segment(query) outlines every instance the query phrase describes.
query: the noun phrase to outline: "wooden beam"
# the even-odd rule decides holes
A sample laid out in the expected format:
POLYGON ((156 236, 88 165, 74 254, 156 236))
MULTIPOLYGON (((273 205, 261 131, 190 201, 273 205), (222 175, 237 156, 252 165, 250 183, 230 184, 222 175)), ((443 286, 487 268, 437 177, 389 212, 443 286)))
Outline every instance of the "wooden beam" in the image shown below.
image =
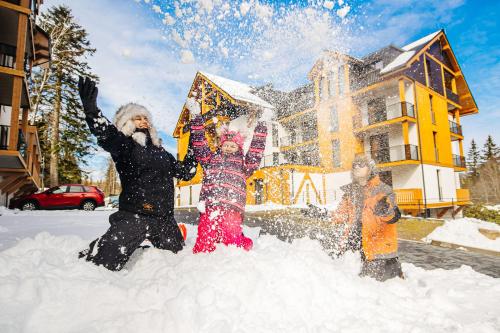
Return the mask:
POLYGON ((3 192, 6 187, 13 182, 19 177, 15 175, 11 175, 7 177, 0 182, 0 192, 3 192))
POLYGON ((23 79, 25 75, 24 71, 22 71, 6 67, 0 67, 0 73, 14 76, 23 77, 23 79))
MULTIPOLYGON (((17 150, 18 141, 19 119, 23 86, 24 82, 24 77, 15 76, 13 79, 11 110, 10 131, 9 136, 9 150, 17 150)), ((15 69, 19 71, 24 71, 24 62, 27 30, 28 26, 28 16, 24 13, 20 12, 18 15, 18 26, 16 50, 16 58, 15 69)), ((21 6, 27 6, 29 1, 23 0, 21 2, 21 6)))
POLYGON ((20 187, 24 185, 28 179, 28 177, 26 176, 21 176, 23 177, 18 177, 15 181, 10 184, 5 188, 4 192, 8 193, 12 193, 17 191, 20 187))
POLYGON ((25 1, 22 2, 21 5, 17 5, 10 3, 6 1, 0 0, 0 7, 6 8, 14 11, 28 15, 32 14, 31 13, 31 9, 30 11, 29 6, 27 7, 22 6, 25 1))

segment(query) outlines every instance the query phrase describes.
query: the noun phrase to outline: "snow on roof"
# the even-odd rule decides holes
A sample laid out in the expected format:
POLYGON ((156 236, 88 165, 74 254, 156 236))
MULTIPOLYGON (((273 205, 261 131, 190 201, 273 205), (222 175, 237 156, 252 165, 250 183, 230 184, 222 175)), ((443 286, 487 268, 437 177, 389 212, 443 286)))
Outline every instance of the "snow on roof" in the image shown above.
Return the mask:
POLYGON ((215 75, 204 72, 199 72, 204 76, 222 89, 232 97, 238 100, 261 106, 265 108, 273 109, 273 106, 256 95, 252 93, 253 88, 246 84, 236 81, 215 75))
POLYGON ((412 50, 410 51, 404 52, 399 55, 391 62, 383 68, 380 72, 382 74, 388 73, 389 72, 406 64, 411 58, 415 53, 416 52, 412 50))
POLYGON ((424 37, 401 48, 405 51, 408 51, 414 49, 427 43, 431 40, 438 34, 443 30, 439 30, 435 32, 428 35, 424 37))
POLYGON ((424 45, 430 41, 439 34, 443 30, 439 30, 424 37, 407 45, 403 46, 401 49, 405 51, 399 55, 391 62, 383 68, 380 72, 381 74, 385 74, 405 65, 416 53, 416 49, 424 45))

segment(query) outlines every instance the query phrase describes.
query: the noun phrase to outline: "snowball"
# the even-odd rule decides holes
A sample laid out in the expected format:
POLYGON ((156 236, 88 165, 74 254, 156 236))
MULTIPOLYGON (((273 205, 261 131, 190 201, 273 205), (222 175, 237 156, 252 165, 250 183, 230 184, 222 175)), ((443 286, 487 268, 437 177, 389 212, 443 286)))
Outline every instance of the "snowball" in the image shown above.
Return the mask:
POLYGON ((153 5, 152 8, 154 12, 159 13, 161 14, 162 12, 161 8, 159 8, 161 7, 157 5, 153 5))
POLYGON ((181 62, 185 64, 191 64, 195 62, 195 60, 194 56, 191 51, 187 50, 182 50, 180 56, 181 54, 181 62))
POLYGON ((332 8, 333 10, 334 5, 334 1, 325 1, 323 5, 326 8, 331 10, 332 8))
POLYGON ((166 13, 164 17, 163 22, 166 25, 172 25, 175 23, 175 19, 172 16, 167 13, 166 13))
POLYGON ((351 6, 347 5, 343 7, 336 12, 339 17, 341 18, 345 18, 349 12, 351 8, 349 7, 351 6))
POLYGON ((247 14, 251 7, 251 4, 249 2, 243 1, 240 5, 240 12, 242 16, 245 16, 247 14))

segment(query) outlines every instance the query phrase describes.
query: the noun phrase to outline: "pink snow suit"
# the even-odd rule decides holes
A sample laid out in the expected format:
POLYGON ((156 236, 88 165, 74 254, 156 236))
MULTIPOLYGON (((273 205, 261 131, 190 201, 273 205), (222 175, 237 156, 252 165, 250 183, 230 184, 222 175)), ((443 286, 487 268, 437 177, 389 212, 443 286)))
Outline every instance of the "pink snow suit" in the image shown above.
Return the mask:
MULTIPOLYGON (((232 244, 250 251, 253 245, 251 239, 244 236, 241 228, 246 201, 246 180, 259 166, 264 152, 267 129, 264 123, 258 122, 248 153, 244 157, 242 149, 233 154, 223 154, 219 149, 215 152, 211 151, 206 140, 202 117, 198 115, 191 122, 191 131, 193 148, 197 160, 202 166, 204 171, 202 187, 200 193, 200 201, 205 201, 205 212, 200 215, 197 239, 193 253, 215 251, 215 243, 232 244)), ((239 142, 239 134, 230 133, 232 138, 237 138, 236 142, 241 149, 243 142, 239 142)), ((225 134, 223 140, 227 138, 225 134)))

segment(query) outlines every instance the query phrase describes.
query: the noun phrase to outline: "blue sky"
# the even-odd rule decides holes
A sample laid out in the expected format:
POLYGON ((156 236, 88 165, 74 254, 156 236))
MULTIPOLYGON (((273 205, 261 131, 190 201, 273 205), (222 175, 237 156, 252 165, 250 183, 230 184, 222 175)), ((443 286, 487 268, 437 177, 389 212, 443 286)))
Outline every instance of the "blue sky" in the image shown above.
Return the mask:
MULTIPOLYGON (((500 136, 497 128, 500 123, 500 38, 496 16, 500 11, 500 1, 442 0, 438 1, 424 0, 323 1, 189 0, 167 1, 145 0, 45 0, 44 7, 62 3, 68 5, 81 25, 87 29, 90 40, 98 51, 89 61, 100 80, 99 105, 110 119, 118 106, 129 101, 141 102, 152 111, 157 128, 161 131, 167 149, 175 153, 175 142, 171 137, 178 115, 196 71, 201 70, 233 78, 254 85, 271 82, 278 88, 289 89, 306 82, 307 72, 324 49, 339 49, 356 56, 361 56, 389 44, 401 46, 439 29, 444 28, 479 107, 480 114, 463 118, 466 149, 473 137, 482 145, 487 135, 492 134, 496 142, 500 144, 500 136)), ((102 176, 107 154, 99 150, 87 168, 95 178, 102 176)))

